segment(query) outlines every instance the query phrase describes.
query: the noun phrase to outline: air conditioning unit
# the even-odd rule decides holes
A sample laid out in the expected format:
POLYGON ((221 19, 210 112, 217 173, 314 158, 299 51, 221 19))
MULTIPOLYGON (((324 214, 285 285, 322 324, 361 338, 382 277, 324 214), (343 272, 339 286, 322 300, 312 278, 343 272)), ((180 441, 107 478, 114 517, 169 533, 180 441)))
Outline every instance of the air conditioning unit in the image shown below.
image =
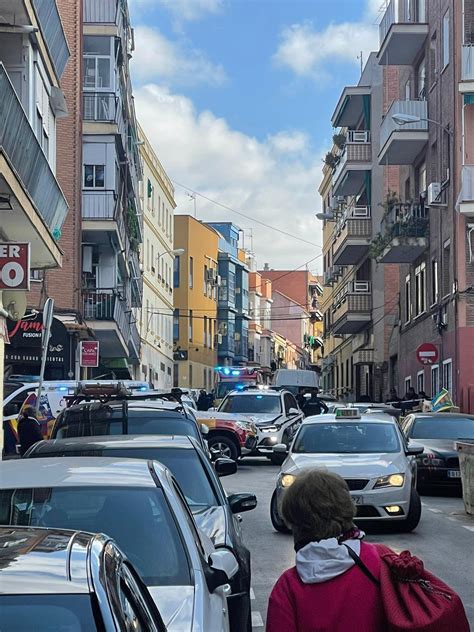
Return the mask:
POLYGON ((431 205, 439 203, 439 198, 441 191, 441 183, 437 182, 434 182, 428 185, 427 196, 427 205, 431 205))

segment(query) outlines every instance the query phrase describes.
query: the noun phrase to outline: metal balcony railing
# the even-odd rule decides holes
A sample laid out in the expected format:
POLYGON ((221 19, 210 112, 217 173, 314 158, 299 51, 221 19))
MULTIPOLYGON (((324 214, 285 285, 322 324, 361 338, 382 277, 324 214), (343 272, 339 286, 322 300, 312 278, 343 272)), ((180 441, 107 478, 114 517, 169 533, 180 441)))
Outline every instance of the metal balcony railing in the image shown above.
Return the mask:
POLYGON ((427 119, 428 115, 427 104, 427 100, 394 100, 391 105, 382 122, 380 132, 380 146, 383 147, 393 132, 398 131, 428 131, 428 123, 427 119), (391 117, 395 114, 405 114, 414 116, 420 119, 419 121, 402 125, 397 124, 391 117))
POLYGON ((353 163, 370 163, 372 159, 372 155, 370 137, 370 132, 366 131, 362 131, 360 132, 350 132, 345 146, 337 164, 334 170, 333 181, 337 182, 343 170, 353 163), (349 140, 354 137, 357 140, 349 140))
POLYGON ((388 232, 392 238, 403 236, 408 237, 426 237, 429 225, 426 206, 420 203, 399 203, 391 206, 386 216, 382 219, 381 226, 382 231, 388 232))
POLYGON ((410 1, 402 0, 390 0, 379 26, 379 41, 381 46, 388 32, 393 24, 422 23, 426 23, 426 9, 423 2, 419 2, 414 7, 410 1))
POLYGON ((45 41, 52 59, 53 64, 59 78, 63 73, 70 54, 67 42, 58 10, 55 0, 32 0, 33 7, 38 18, 45 41))
POLYGON ((474 81, 474 44, 463 44, 462 47, 462 55, 461 78, 462 81, 474 81))
POLYGON ((115 122, 116 120, 117 106, 118 98, 113 92, 85 92, 83 95, 83 118, 88 121, 109 122, 115 122))
POLYGON ((49 163, 38 141, 12 84, 2 63, 0 63, 0 148, 6 155, 19 177, 24 187, 33 201, 39 213, 50 230, 60 230, 65 219, 68 209, 67 203, 49 163))
POLYGON ((83 312, 85 320, 115 321, 119 330, 127 343, 130 336, 130 327, 129 310, 126 309, 127 302, 118 289, 105 289, 87 290, 83 291, 83 312))
POLYGON ((85 220, 115 220, 119 212, 119 197, 114 190, 91 190, 83 189, 82 194, 82 218, 85 220))

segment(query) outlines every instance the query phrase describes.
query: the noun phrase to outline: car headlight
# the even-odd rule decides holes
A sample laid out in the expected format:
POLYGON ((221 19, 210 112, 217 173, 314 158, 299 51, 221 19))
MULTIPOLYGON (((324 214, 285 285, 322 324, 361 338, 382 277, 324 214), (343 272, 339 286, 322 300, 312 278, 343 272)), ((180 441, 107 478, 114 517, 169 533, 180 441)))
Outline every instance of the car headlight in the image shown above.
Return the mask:
POLYGON ((292 485, 296 477, 294 475, 290 474, 283 474, 281 477, 281 483, 282 487, 287 488, 292 485))
POLYGON ((272 425, 270 426, 262 427, 259 429, 263 432, 278 432, 278 427, 274 425, 272 425))
POLYGON ((394 474, 381 477, 378 478, 373 488, 388 487, 403 487, 405 479, 405 475, 401 473, 396 473, 398 474, 394 474))
POLYGON ((428 452, 424 452, 416 458, 417 463, 426 467, 435 467, 443 465, 443 459, 437 457, 434 453, 428 452))

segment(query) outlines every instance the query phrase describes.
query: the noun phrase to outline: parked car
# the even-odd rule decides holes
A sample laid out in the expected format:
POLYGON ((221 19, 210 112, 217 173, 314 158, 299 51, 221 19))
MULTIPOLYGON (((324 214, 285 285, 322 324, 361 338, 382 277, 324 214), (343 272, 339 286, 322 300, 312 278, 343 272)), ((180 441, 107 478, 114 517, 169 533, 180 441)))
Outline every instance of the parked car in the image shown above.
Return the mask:
POLYGON ((0 605, 2 630, 48 632, 55 630, 121 632, 125 630, 146 630, 152 632, 167 632, 157 608, 146 587, 131 564, 108 536, 67 530, 23 527, 0 527, 0 605))
POLYGON ((229 632, 227 600, 228 584, 238 571, 238 564, 232 552, 223 548, 216 550, 210 539, 197 527, 183 495, 171 473, 161 464, 150 460, 86 457, 65 457, 61 458, 27 459, 6 461, 0 464, 0 524, 54 527, 105 533, 112 537, 139 573, 161 613, 168 632, 185 632, 193 630, 210 630, 218 632, 229 632))
POLYGON ((195 414, 199 423, 206 425, 208 429, 208 433, 206 437, 209 448, 213 457, 224 456, 236 460, 252 453, 256 447, 257 441, 257 429, 255 423, 245 416, 214 411, 196 411, 195 414))
POLYGON ((461 478, 458 454, 453 443, 459 438, 474 439, 474 415, 459 413, 411 413, 405 417, 402 423, 402 430, 407 440, 411 440, 423 446, 424 452, 417 457, 418 469, 418 487, 420 491, 432 486, 461 489, 461 478))
POLYGON ((316 371, 296 369, 277 369, 272 380, 272 385, 280 388, 284 388, 292 393, 295 397, 300 393, 302 389, 313 389, 319 387, 319 375, 316 371))
POLYGON ((194 516, 196 523, 211 539, 216 547, 226 547, 233 552, 239 564, 239 571, 233 578, 231 582, 232 593, 228 596, 230 627, 233 632, 245 632, 251 629, 250 584, 250 553, 243 543, 240 521, 236 514, 256 508, 257 501, 254 494, 234 494, 227 497, 217 476, 225 476, 236 472, 236 462, 226 458, 218 458, 212 465, 196 441, 191 437, 137 436, 84 437, 80 438, 39 442, 30 449, 26 456, 31 458, 38 457, 88 456, 138 458, 158 461, 168 468, 176 479, 194 516))
POLYGON ((253 455, 264 455, 277 464, 281 463, 281 456, 273 452, 273 447, 277 444, 284 444, 289 446, 295 433, 303 418, 303 414, 299 407, 293 394, 283 389, 269 389, 249 388, 245 390, 234 391, 228 394, 219 407, 218 413, 242 414, 248 417, 255 423, 257 430, 257 445, 251 453, 253 455))
POLYGON ((410 531, 417 527, 421 514, 421 503, 416 488, 416 462, 414 457, 422 452, 421 446, 407 446, 397 423, 385 415, 361 414, 354 408, 338 409, 335 415, 327 414, 307 418, 300 427, 289 450, 284 444, 275 446, 275 450, 287 455, 281 469, 271 501, 271 518, 274 529, 285 532, 286 527, 281 517, 281 505, 284 492, 293 482, 297 473, 308 467, 324 467, 341 475, 346 481, 357 509, 357 521, 372 520, 398 523, 401 530, 410 531))

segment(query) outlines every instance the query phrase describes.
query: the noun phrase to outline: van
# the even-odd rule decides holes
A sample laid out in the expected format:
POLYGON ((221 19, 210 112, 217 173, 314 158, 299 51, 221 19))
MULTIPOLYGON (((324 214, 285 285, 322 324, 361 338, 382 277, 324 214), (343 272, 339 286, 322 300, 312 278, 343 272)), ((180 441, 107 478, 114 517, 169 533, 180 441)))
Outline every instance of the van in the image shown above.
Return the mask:
POLYGON ((296 396, 300 391, 302 389, 306 388, 310 389, 319 387, 319 376, 317 372, 311 370, 289 369, 277 369, 273 377, 272 385, 276 387, 287 389, 296 396))

